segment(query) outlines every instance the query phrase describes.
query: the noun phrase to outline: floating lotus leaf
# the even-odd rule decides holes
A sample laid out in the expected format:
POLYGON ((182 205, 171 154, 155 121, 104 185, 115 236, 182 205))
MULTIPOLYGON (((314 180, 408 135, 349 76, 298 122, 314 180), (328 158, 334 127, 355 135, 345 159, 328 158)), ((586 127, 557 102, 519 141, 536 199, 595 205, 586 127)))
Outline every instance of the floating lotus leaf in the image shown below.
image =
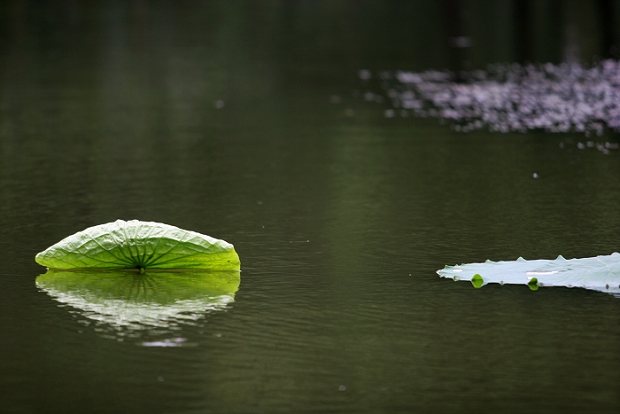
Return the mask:
POLYGON ((37 255, 35 259, 38 263, 51 269, 85 269, 89 268, 112 269, 191 269, 240 270, 239 258, 232 244, 196 232, 184 230, 167 224, 134 220, 129 221, 117 220, 117 221, 91 227, 65 238, 37 255))
POLYGON ((567 260, 561 256, 554 260, 527 260, 520 258, 515 261, 507 261, 476 263, 449 266, 436 272, 442 277, 449 278, 459 281, 463 280, 472 282, 475 287, 480 287, 489 283, 510 284, 518 284, 527 285, 531 290, 536 290, 540 287, 558 286, 571 287, 577 287, 609 293, 620 297, 620 253, 614 253, 609 255, 567 260))
POLYGON ((196 320, 211 311, 222 309, 233 300, 240 283, 240 273, 236 271, 149 271, 142 273, 135 271, 107 270, 96 270, 90 269, 86 271, 67 270, 63 271, 51 270, 37 277, 36 282, 37 287, 61 303, 75 308, 83 316, 94 321, 106 323, 115 328, 139 329, 156 327, 165 328, 196 320))

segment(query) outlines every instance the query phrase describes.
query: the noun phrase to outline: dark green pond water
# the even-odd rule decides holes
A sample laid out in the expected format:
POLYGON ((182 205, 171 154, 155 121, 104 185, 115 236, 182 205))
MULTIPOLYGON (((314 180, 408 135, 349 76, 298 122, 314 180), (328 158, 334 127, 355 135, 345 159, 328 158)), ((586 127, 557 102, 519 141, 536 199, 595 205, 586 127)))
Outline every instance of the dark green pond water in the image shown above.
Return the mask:
MULTIPOLYGON (((137 2, 100 7, 4 9, 0 76, 0 413, 380 413, 617 412, 620 408, 620 300, 604 293, 569 288, 547 288, 532 292, 524 286, 487 286, 481 289, 439 278, 435 271, 447 264, 479 261, 595 256, 620 250, 620 153, 577 148, 581 135, 458 133, 434 120, 383 117, 383 107, 351 96, 359 84, 356 70, 376 64, 415 70, 442 64, 445 56, 422 53, 437 44, 433 37, 398 46, 396 32, 363 31, 372 11, 338 23, 303 9, 262 1, 249 8, 188 2, 185 7, 137 2), (95 312, 62 303, 35 286, 35 277, 45 271, 33 261, 36 253, 76 231, 120 218, 160 221, 233 242, 242 262, 241 284, 232 303, 206 310, 195 320, 167 322, 157 329, 132 329, 97 319, 95 312), (410 46, 424 57, 397 59, 410 46)), ((593 141, 616 140, 608 135, 593 141)))

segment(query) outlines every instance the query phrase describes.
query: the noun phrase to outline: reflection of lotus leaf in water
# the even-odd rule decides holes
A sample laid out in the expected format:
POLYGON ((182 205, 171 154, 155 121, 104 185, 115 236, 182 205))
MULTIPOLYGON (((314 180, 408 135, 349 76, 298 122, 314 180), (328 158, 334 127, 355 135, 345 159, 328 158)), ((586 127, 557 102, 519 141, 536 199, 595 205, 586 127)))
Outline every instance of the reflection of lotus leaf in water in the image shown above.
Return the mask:
POLYGON ((449 266, 436 272, 441 276, 458 281, 462 280, 471 281, 475 287, 481 287, 488 283, 511 284, 520 284, 529 286, 533 291, 541 287, 557 286, 572 287, 579 287, 609 293, 620 297, 620 253, 614 253, 610 255, 568 260, 560 256, 554 260, 536 260, 528 261, 522 258, 515 261, 508 261, 477 263, 449 266))
POLYGON ((115 328, 137 329, 158 327, 167 328, 175 326, 179 323, 196 321, 209 311, 222 309, 233 300, 240 283, 240 273, 236 271, 148 271, 142 274, 136 271, 92 271, 60 271, 50 270, 36 278, 37 287, 61 303, 74 307, 84 316, 92 320, 104 322, 115 328))

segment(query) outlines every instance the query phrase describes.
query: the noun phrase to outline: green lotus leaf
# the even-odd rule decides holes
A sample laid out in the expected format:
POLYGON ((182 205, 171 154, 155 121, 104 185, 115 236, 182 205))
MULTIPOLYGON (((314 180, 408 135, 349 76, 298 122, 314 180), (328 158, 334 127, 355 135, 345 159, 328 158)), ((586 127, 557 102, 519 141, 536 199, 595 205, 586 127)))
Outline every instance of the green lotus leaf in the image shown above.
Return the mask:
POLYGON ((620 298, 620 253, 593 257, 567 260, 561 256, 554 260, 527 260, 520 258, 515 261, 490 261, 452 266, 447 266, 443 269, 436 271, 440 276, 458 281, 462 280, 471 281, 477 288, 489 283, 510 284, 518 284, 527 285, 531 290, 536 290, 540 287, 560 286, 567 287, 577 287, 609 293, 620 298))
POLYGON ((156 327, 165 328, 199 319, 207 312, 222 309, 232 302, 240 283, 240 273, 236 271, 210 271, 206 270, 170 271, 153 270, 142 273, 135 271, 89 269, 85 271, 79 270, 51 270, 37 277, 36 286, 62 304, 75 308, 83 316, 94 321, 106 323, 115 328, 139 329, 156 327))
POLYGON ((239 258, 232 244, 196 232, 184 230, 167 224, 134 220, 129 221, 117 220, 117 221, 91 227, 67 237, 37 255, 35 259, 38 263, 51 269, 85 269, 89 268, 110 269, 190 269, 240 270, 239 258))

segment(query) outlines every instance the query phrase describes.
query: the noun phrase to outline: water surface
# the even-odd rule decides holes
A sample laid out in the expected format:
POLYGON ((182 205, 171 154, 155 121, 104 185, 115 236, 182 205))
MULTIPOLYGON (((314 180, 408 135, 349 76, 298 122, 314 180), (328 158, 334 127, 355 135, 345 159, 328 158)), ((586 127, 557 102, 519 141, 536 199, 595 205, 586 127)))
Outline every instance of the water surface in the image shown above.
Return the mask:
POLYGON ((266 30, 235 31, 234 18, 240 14, 227 9, 125 9, 117 6, 42 25, 36 15, 17 20, 0 63, 0 328, 0 402, 5 412, 263 413, 312 412, 354 413, 465 412, 610 412, 619 409, 620 360, 618 356, 620 299, 597 292, 564 288, 530 291, 524 285, 480 288, 439 278, 434 272, 447 264, 479 261, 592 256, 617 251, 620 226, 620 154, 578 149, 579 135, 458 133, 432 119, 385 119, 381 108, 353 97, 358 67, 339 58, 312 61, 256 46, 282 38, 266 30), (127 331, 93 319, 36 288, 35 277, 45 271, 35 263, 33 255, 71 233, 119 218, 161 221, 233 242, 242 262, 241 283, 233 301, 194 320, 154 330, 127 331), (206 21, 223 22, 219 28, 198 23, 197 10, 206 21))

